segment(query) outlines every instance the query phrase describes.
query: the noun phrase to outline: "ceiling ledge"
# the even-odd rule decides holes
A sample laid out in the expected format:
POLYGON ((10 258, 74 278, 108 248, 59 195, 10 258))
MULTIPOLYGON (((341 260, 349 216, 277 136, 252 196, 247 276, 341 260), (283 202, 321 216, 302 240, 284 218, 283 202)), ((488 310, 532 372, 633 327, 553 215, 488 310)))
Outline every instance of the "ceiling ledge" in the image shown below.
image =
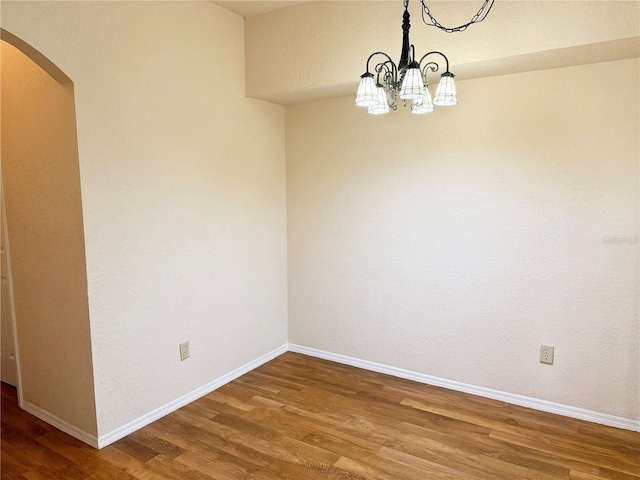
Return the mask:
MULTIPOLYGON (((636 36, 622 39, 524 54, 473 62, 457 65, 451 69, 456 76, 456 82, 467 80, 535 71, 614 61, 640 57, 640 36, 636 36)), ((338 84, 317 86, 287 91, 251 96, 253 98, 278 104, 286 105, 351 95, 355 95, 359 79, 355 77, 354 81, 338 84)))
MULTIPOLYGON (((382 50, 396 59, 400 56, 402 6, 397 2, 359 2, 308 2, 245 19, 245 89, 247 96, 280 104, 288 104, 352 94, 372 52, 382 50)), ((411 2, 411 42, 415 45, 417 57, 431 50, 443 51, 450 60, 450 70, 461 80, 637 57, 640 32, 640 2, 600 1, 536 1, 497 1, 486 21, 459 34, 448 34, 421 24, 419 2, 411 2)), ((445 2, 433 0, 430 5, 439 15, 449 16, 454 19, 441 18, 445 24, 455 24, 457 20, 467 18, 477 7, 477 2, 445 2)))
POLYGON ((476 62, 468 63, 456 66, 455 72, 457 80, 462 80, 496 76, 589 64, 621 60, 640 57, 640 36, 584 45, 556 49, 476 62))

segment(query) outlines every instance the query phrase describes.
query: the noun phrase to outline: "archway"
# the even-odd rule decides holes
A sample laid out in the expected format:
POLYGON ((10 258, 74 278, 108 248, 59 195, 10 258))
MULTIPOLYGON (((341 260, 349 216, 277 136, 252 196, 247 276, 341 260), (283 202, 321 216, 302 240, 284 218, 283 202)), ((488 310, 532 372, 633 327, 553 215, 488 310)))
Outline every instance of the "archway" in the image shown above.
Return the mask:
POLYGON ((19 372, 18 395, 20 406, 31 413, 90 444, 94 444, 97 433, 90 334, 81 190, 73 83, 66 74, 42 54, 3 28, 1 32, 2 64, 2 169, 3 192, 6 203, 8 233, 11 257, 19 372))

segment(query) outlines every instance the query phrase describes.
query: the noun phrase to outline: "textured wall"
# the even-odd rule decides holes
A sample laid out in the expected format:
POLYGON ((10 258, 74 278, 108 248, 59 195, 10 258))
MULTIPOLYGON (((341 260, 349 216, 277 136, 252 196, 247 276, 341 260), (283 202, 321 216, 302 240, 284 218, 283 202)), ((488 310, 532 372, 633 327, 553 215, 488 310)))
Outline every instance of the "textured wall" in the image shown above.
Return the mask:
MULTIPOLYGON (((349 94, 355 88, 369 55, 375 51, 384 51, 397 61, 400 55, 402 36, 402 3, 398 1, 314 1, 246 19, 246 40, 247 96, 288 104, 313 99, 349 94)), ((636 1, 497 1, 485 21, 471 27, 462 34, 448 34, 423 24, 418 1, 410 2, 411 24, 411 41, 415 46, 417 56, 432 50, 440 50, 450 58, 452 72, 465 79, 504 73, 578 64, 638 57, 640 29, 640 3, 636 1)), ((458 25, 469 20, 481 4, 476 1, 430 1, 429 6, 440 22, 446 25, 458 25)))
POLYGON ((2 2, 2 26, 42 52, 74 80, 87 261, 87 271, 97 409, 98 434, 105 434, 177 398, 284 344, 287 338, 286 263, 286 210, 283 108, 244 98, 243 19, 209 2, 2 2), (192 358, 180 363, 177 344, 189 339, 192 358))
POLYGON ((87 291, 87 284, 73 86, 59 84, 17 49, 2 40, 1 45, 2 119, 2 174, 5 192, 16 318, 20 352, 23 400, 44 410, 91 435, 96 435, 95 405, 87 291))
POLYGON ((459 106, 441 108, 418 119, 405 108, 383 117, 371 117, 348 97, 289 106, 286 113, 289 232, 289 322, 290 342, 475 385, 634 419, 639 419, 638 220, 639 115, 638 60, 622 61, 459 82, 459 106), (555 366, 538 363, 539 344, 555 345, 555 366))
MULTIPOLYGON (((638 236, 638 65, 636 60, 460 83, 460 106, 417 120, 406 111, 374 120, 344 98, 287 108, 291 341, 470 383, 638 419, 638 245, 602 240, 638 236), (556 366, 538 365, 537 350, 542 342, 556 345, 556 366), (606 81, 618 74, 620 79, 612 91, 606 81), (591 355, 604 344, 605 357, 591 355)), ((209 2, 3 2, 1 25, 41 51, 74 80, 97 410, 98 434, 103 435, 283 344, 287 338, 287 280, 284 109, 244 98, 243 20, 209 2), (178 360, 178 342, 191 340, 192 359, 178 360)), ((310 26, 289 22, 280 32, 283 48, 263 44, 287 62, 303 59, 309 69, 289 68, 286 78, 265 68, 250 78, 265 81, 264 98, 311 88, 330 88, 356 82, 343 65, 360 65, 378 35, 374 27, 343 28, 339 9, 310 26), (322 41, 337 28, 352 36, 322 41), (331 53, 338 47, 344 52, 337 63, 331 53), (296 36, 302 26, 312 38, 296 36), (369 37, 353 42, 365 28, 369 37)), ((248 30, 248 68, 261 65, 261 40, 248 30)), ((622 33, 627 25, 600 15, 605 42, 612 23, 622 33)), ((382 43, 379 48, 395 51, 398 29, 391 25, 393 44, 382 43)), ((591 25, 589 15, 573 18, 577 25, 591 25)), ((514 42, 526 36, 505 25, 514 42)), ((432 36, 420 45, 433 45, 432 36)))

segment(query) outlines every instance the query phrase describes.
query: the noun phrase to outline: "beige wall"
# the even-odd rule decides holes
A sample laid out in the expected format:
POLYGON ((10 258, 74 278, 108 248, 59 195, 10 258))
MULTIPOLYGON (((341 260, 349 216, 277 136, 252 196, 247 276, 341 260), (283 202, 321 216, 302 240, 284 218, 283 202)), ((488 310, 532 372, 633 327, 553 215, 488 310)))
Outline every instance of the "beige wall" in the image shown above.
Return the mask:
MULTIPOLYGON (((477 385, 638 419, 638 245, 604 242, 602 238, 638 236, 638 60, 460 82, 460 105, 416 120, 406 111, 375 119, 352 105, 353 96, 287 107, 285 164, 285 108, 244 98, 244 20, 209 2, 2 2, 2 27, 29 43, 59 67, 74 81, 98 436, 103 436, 261 356, 288 341, 477 385), (556 345, 556 365, 547 368, 536 362, 540 343, 556 345), (180 363, 177 343, 190 340, 192 358, 180 363), (606 81, 620 77, 613 91, 606 81), (287 259, 287 213, 290 245, 287 259)), ((265 69, 250 74, 247 91, 254 95, 257 77, 265 81, 262 98, 303 98, 307 89, 331 92, 354 86, 371 44, 365 37, 353 50, 351 39, 321 40, 335 29, 343 4, 334 11, 307 30, 314 39, 267 47, 285 59, 304 58, 311 66, 285 78, 265 69), (338 58, 330 56, 336 48, 347 52, 338 58)), ((608 20, 595 32, 559 43, 609 42, 637 32, 637 14, 630 25, 608 20)), ((248 31, 247 67, 259 66, 260 37, 248 31)), ((502 55, 518 55, 507 38, 502 55)), ((539 51, 549 47, 544 36, 535 41, 539 51)), ((589 15, 578 18, 578 25, 591 25, 589 15)), ((275 40, 287 43, 289 29, 275 40)))
POLYGON ((289 251, 289 339, 294 343, 470 384, 639 420, 638 219, 639 116, 638 59, 458 82, 459 106, 441 108, 418 119, 406 108, 378 118, 353 105, 353 96, 290 106, 286 111, 289 251), (539 344, 555 345, 555 364, 549 367, 538 362, 539 344))
POLYGON ((96 435, 95 403, 87 294, 87 286, 73 85, 61 85, 13 46, 1 41, 1 71, 2 173, 5 190, 8 229, 10 243, 15 310, 21 358, 22 400, 44 410, 90 435, 96 435))
POLYGON ((210 2, 2 2, 2 26, 46 55, 74 81, 75 90, 97 411, 98 435, 104 435, 286 343, 287 337, 286 205, 283 107, 244 98, 243 19, 210 2), (178 343, 189 339, 192 358, 180 363, 178 343))

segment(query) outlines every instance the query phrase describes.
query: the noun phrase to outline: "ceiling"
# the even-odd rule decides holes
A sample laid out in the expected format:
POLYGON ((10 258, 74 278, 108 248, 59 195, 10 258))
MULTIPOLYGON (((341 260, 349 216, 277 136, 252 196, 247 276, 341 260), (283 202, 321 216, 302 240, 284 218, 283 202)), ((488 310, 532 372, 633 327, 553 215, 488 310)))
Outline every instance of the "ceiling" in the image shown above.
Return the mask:
MULTIPOLYGON (((401 39, 400 17, 402 9, 399 0, 388 1, 370 0, 366 1, 258 0, 208 0, 245 18, 245 92, 248 97, 285 105, 352 94, 367 60, 373 50, 395 53, 399 51, 401 39)), ((485 77, 635 58, 640 54, 640 1, 523 0, 519 1, 498 0, 486 22, 459 35, 450 35, 421 26, 419 1, 414 2, 412 13, 415 25, 411 32, 411 39, 421 53, 431 44, 452 60, 452 70, 459 81, 485 77)), ((479 0, 428 0, 446 24, 454 24, 461 19, 466 20, 479 0)))
POLYGON ((270 12, 280 9, 300 4, 307 0, 298 1, 282 0, 263 0, 252 1, 234 0, 229 0, 227 1, 215 1, 213 2, 234 13, 246 18, 252 16, 270 12))

